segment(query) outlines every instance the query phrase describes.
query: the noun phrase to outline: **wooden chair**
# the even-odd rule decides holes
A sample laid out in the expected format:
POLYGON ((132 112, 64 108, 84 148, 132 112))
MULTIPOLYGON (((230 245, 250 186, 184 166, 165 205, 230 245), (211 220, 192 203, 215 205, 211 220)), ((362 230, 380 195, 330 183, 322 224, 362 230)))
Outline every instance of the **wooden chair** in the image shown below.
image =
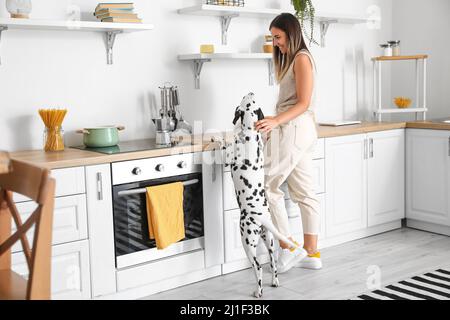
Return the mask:
POLYGON ((51 285, 51 257, 52 231, 55 185, 55 180, 51 178, 49 170, 21 162, 11 160, 12 172, 5 174, 0 174, 0 300, 50 299, 51 285), (11 270, 11 247, 20 240, 21 242, 29 271, 28 280, 11 270), (26 196, 37 203, 37 208, 23 224, 12 198, 13 191, 26 196), (35 227, 33 244, 31 249, 25 233, 34 225, 35 227), (11 235, 11 222, 13 218, 17 227, 17 231, 11 235))

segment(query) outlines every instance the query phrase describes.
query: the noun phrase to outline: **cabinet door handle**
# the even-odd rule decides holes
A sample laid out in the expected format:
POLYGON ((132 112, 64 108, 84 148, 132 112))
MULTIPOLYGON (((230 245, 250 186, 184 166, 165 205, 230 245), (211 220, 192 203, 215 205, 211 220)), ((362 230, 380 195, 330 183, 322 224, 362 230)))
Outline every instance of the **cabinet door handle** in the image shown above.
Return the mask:
POLYGON ((448 145, 448 154, 450 158, 450 138, 449 136, 448 145))
POLYGON ((99 171, 97 174, 97 199, 100 201, 104 200, 103 199, 103 188, 102 179, 102 175, 99 171))
POLYGON ((373 158, 374 157, 373 144, 373 140, 374 139, 370 138, 370 143, 369 147, 370 153, 370 158, 373 158))

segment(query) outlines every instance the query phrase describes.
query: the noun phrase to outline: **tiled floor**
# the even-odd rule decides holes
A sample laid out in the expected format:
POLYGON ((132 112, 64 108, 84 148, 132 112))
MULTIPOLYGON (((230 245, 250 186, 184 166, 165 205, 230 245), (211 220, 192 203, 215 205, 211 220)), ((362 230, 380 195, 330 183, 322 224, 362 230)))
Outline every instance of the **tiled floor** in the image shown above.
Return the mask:
MULTIPOLYGON (((284 274, 280 274, 280 287, 276 288, 270 287, 271 277, 268 264, 264 266, 264 299, 348 299, 367 291, 367 282, 372 273, 367 271, 379 268, 381 277, 381 287, 437 268, 450 266, 450 237, 407 228, 397 230, 321 250, 324 267, 322 270, 310 270, 295 268, 284 274)), ((163 299, 167 300, 190 299, 253 299, 251 293, 255 287, 254 273, 250 268, 237 272, 210 279, 157 294, 149 296, 143 299, 163 299)))

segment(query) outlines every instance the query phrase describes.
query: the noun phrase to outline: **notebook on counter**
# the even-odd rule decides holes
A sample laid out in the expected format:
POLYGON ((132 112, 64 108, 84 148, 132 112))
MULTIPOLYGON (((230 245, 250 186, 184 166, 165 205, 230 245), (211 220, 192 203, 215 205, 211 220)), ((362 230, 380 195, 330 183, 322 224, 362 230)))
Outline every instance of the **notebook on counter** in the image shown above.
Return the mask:
POLYGON ((336 126, 334 127, 340 126, 353 125, 357 124, 361 124, 361 121, 351 121, 339 120, 341 121, 323 122, 319 123, 319 125, 326 126, 336 126))

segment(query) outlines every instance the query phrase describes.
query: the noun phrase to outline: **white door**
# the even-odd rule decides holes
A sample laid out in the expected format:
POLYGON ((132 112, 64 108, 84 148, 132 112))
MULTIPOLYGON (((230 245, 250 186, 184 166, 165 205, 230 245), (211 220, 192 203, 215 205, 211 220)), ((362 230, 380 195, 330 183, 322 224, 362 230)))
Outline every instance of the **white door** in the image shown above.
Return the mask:
POLYGON ((406 217, 435 224, 450 225, 450 132, 445 130, 435 130, 407 129, 407 175, 406 184, 407 192, 406 217))
POLYGON ((112 194, 111 177, 110 164, 86 166, 86 189, 87 197, 88 225, 91 259, 92 293, 93 297, 114 293, 116 292, 116 276, 113 227, 112 194))
POLYGON ((325 142, 326 194, 326 231, 327 237, 335 236, 362 229, 367 227, 367 162, 365 158, 367 157, 367 143, 365 134, 360 134, 341 137, 327 138, 325 142))
POLYGON ((405 138, 404 129, 400 129, 370 133, 367 135, 369 145, 368 168, 368 225, 369 227, 402 219, 405 217, 405 194, 404 190, 405 176, 405 138))

